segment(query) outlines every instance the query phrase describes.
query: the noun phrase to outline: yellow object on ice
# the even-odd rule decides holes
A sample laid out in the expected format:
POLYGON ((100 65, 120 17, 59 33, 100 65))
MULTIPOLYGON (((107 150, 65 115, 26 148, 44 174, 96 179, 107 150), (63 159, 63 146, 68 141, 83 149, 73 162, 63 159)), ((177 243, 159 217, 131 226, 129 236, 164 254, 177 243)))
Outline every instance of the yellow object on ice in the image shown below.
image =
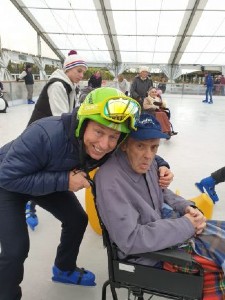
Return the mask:
MULTIPOLYGON (((102 234, 102 231, 100 226, 99 221, 95 207, 94 200, 92 193, 91 188, 89 188, 85 190, 85 203, 86 211, 90 225, 95 232, 100 235, 102 234)), ((95 169, 89 173, 90 177, 93 178, 97 170, 95 169)))
POLYGON ((197 207, 203 212, 206 219, 210 219, 212 218, 213 210, 214 205, 212 200, 207 194, 203 193, 198 196, 191 199, 190 200, 194 202, 197 207))

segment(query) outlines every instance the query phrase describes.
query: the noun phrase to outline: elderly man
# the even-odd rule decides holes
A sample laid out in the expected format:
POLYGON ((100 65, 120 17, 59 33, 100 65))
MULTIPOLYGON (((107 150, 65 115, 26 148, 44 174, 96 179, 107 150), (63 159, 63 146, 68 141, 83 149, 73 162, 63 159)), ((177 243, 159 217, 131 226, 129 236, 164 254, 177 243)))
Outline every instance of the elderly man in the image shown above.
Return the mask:
MULTIPOLYGON (((158 183, 158 174, 155 156, 158 149, 161 138, 167 138, 166 134, 162 133, 158 121, 152 116, 143 113, 137 125, 137 131, 133 131, 128 138, 112 156, 100 169, 96 175, 97 203, 100 215, 109 233, 111 240, 116 243, 119 249, 119 257, 124 258, 129 255, 160 250, 169 247, 186 244, 186 251, 190 251, 205 270, 205 278, 204 297, 214 297, 206 299, 224 299, 225 295, 224 286, 225 282, 219 265, 224 266, 224 222, 214 221, 208 223, 206 228, 206 220, 202 213, 195 207, 193 202, 185 200, 168 189, 162 189, 158 183), (166 205, 171 208, 170 213, 170 217, 165 216, 166 205), (210 283, 211 277, 215 278, 210 283), (216 230, 216 234, 212 235, 216 230), (217 233, 220 232, 220 237, 217 233)), ((159 266, 160 262, 141 258, 137 261, 142 264, 154 265, 159 266)), ((170 269, 175 267, 171 265, 170 269)))
POLYGON ((137 100, 140 104, 142 106, 144 98, 148 95, 147 94, 148 90, 153 86, 153 83, 151 79, 150 80, 148 76, 149 74, 149 68, 145 66, 141 66, 139 70, 139 74, 135 77, 131 85, 130 92, 131 97, 137 100))

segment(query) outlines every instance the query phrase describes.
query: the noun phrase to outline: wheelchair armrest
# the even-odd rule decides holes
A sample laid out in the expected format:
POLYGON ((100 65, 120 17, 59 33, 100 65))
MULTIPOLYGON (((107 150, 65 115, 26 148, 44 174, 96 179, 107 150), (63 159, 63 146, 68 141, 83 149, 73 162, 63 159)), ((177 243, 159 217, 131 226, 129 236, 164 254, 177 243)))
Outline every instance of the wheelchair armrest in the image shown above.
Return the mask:
POLYGON ((159 261, 168 262, 175 264, 176 264, 183 267, 187 265, 185 264, 191 264, 194 262, 192 257, 191 254, 188 253, 184 251, 177 249, 163 249, 165 250, 161 250, 153 252, 144 253, 136 254, 132 254, 132 256, 137 257, 143 257, 151 259, 155 259, 159 261))

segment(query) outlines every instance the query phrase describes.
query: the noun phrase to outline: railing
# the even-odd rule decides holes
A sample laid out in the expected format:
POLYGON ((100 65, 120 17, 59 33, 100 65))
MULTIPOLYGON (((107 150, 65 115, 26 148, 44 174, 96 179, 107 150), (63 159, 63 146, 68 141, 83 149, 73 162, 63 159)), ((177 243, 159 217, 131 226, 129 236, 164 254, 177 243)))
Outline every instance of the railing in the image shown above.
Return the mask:
MULTIPOLYGON (((15 105, 19 104, 26 103, 26 99, 27 93, 24 81, 17 82, 15 81, 7 81, 3 82, 5 92, 4 96, 10 105, 15 105)), ((206 86, 197 84, 177 83, 179 84, 173 83, 166 83, 166 89, 165 93, 169 94, 192 95, 205 95, 206 86)), ((34 84, 34 98, 36 99, 39 95, 43 87, 47 81, 45 80, 37 80, 34 84)), ((213 95, 224 96, 225 94, 225 85, 219 84, 215 84, 213 88, 213 95)), ((103 86, 107 86, 116 87, 115 81, 106 81, 105 79, 103 86)), ((79 85, 82 88, 87 85, 87 81, 81 81, 79 85)))
MULTIPOLYGON (((179 83, 180 84, 172 83, 174 84, 167 83, 166 86, 166 93, 170 94, 193 95, 204 95, 206 90, 206 86, 197 84, 193 84, 179 83)), ((219 84, 215 84, 213 88, 213 95, 220 95, 224 96, 225 94, 225 85, 219 84)))

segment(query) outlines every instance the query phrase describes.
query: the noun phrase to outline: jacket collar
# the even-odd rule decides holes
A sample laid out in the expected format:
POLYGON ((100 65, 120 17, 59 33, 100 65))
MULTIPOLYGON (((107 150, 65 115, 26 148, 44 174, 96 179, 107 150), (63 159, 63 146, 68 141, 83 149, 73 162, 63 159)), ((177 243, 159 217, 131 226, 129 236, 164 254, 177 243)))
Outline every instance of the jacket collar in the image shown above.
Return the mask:
POLYGON ((122 168, 127 175, 133 180, 131 181, 137 182, 142 178, 143 174, 139 174, 134 171, 130 165, 130 164, 127 157, 126 153, 124 152, 120 149, 118 149, 115 154, 118 160, 118 161, 122 167, 122 168))

